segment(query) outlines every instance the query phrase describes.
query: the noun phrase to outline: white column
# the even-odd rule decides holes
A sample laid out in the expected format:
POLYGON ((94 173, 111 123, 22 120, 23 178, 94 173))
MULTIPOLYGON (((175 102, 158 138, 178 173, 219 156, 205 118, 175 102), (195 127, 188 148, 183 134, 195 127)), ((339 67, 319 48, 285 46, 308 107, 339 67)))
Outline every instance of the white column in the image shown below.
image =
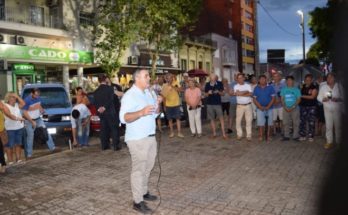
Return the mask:
POLYGON ((63 82, 64 86, 67 91, 69 96, 70 96, 70 92, 69 81, 69 66, 67 65, 63 65, 63 82))
POLYGON ((81 86, 82 88, 83 84, 83 67, 82 66, 78 66, 77 70, 78 82, 78 86, 81 86))

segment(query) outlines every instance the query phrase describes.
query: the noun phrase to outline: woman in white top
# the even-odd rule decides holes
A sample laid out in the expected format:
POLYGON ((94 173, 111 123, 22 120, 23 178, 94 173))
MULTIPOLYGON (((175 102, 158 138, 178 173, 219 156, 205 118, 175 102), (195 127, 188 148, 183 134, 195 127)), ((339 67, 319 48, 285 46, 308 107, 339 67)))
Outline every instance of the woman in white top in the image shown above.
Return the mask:
POLYGON ((320 87, 317 99, 319 102, 323 103, 325 119, 326 131, 326 143, 324 146, 325 149, 329 149, 333 147, 333 137, 334 137, 333 133, 335 133, 336 144, 339 144, 341 141, 341 121, 344 108, 343 98, 344 98, 342 86, 336 82, 336 77, 334 73, 329 73, 327 76, 327 82, 320 87))
POLYGON ((8 142, 5 146, 5 152, 6 152, 9 164, 10 165, 17 161, 18 163, 21 162, 22 148, 23 131, 24 125, 24 118, 23 118, 20 110, 25 104, 24 100, 20 98, 17 94, 12 92, 8 92, 5 97, 5 103, 8 108, 10 113, 5 114, 5 128, 7 132, 8 136, 8 142), (16 160, 14 159, 13 154, 15 152, 16 160))

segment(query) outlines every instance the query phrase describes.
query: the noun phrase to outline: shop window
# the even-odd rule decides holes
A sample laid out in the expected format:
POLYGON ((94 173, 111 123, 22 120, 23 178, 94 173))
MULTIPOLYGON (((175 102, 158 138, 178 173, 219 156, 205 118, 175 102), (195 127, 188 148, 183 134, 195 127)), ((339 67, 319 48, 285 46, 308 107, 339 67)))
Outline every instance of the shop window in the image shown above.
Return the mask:
POLYGON ((93 13, 86 12, 80 11, 79 16, 79 20, 81 25, 93 25, 94 23, 93 19, 94 19, 95 14, 93 13))
POLYGON ((30 8, 30 12, 31 24, 40 26, 44 26, 44 8, 42 7, 35 6, 31 6, 30 8))

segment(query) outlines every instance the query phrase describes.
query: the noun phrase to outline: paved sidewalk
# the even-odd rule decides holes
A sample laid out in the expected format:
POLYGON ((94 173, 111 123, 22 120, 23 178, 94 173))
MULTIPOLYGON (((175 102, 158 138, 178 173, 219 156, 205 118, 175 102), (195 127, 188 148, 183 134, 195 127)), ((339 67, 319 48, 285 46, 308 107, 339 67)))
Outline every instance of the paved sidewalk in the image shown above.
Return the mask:
MULTIPOLYGON (((323 150, 324 139, 318 139, 315 143, 301 142, 281 142, 277 137, 269 144, 256 142, 256 136, 253 142, 249 143, 245 141, 236 142, 231 140, 227 141, 220 139, 212 140, 205 136, 200 139, 187 136, 183 139, 176 138, 168 139, 166 132, 163 136, 160 151, 162 174, 160 182, 160 187, 162 202, 156 213, 165 215, 170 214, 258 214, 262 215, 273 214, 295 215, 300 214, 316 214, 316 202, 322 181, 325 176, 326 168, 330 163, 332 152, 323 150)), ((80 150, 66 151, 34 159, 24 164, 10 167, 6 175, 0 175, 0 214, 137 214, 132 209, 132 202, 129 179, 130 175, 130 156, 126 148, 118 152, 108 150, 101 152, 99 145, 80 150)), ((156 165, 150 179, 150 191, 157 194, 156 185, 159 173, 158 163, 156 165)), ((158 202, 150 203, 150 207, 155 208, 158 202)))

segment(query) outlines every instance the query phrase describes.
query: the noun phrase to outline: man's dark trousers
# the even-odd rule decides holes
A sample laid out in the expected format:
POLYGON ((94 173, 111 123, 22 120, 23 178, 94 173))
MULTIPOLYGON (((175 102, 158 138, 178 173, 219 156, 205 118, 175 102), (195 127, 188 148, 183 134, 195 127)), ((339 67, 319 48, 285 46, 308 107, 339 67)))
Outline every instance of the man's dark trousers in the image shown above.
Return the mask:
POLYGON ((101 126, 100 135, 102 151, 110 148, 110 137, 112 138, 113 148, 114 150, 118 150, 122 147, 120 143, 119 130, 119 125, 117 116, 114 114, 100 114, 101 126))

